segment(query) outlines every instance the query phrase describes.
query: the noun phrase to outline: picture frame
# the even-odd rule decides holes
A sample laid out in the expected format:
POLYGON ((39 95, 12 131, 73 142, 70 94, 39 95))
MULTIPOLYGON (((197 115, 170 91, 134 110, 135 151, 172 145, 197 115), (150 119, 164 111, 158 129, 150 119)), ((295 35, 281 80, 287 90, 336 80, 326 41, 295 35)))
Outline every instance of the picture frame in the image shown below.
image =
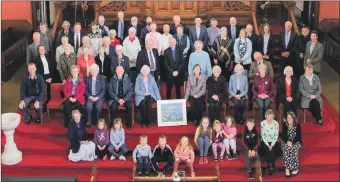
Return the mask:
POLYGON ((158 125, 159 127, 168 126, 174 126, 187 125, 186 103, 186 99, 176 99, 174 100, 158 100, 157 103, 157 113, 158 125))

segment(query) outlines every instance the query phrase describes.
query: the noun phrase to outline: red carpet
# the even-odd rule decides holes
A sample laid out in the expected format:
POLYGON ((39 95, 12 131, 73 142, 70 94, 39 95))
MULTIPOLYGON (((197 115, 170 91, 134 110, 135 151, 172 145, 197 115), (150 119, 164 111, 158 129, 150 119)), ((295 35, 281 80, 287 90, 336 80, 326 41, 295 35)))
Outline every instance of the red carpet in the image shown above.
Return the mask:
MULTIPOLYGON (((91 172, 92 162, 71 163, 67 159, 67 150, 69 143, 67 139, 66 130, 62 125, 63 119, 60 112, 56 111, 52 113, 52 120, 39 125, 32 123, 29 126, 21 122, 15 133, 15 140, 18 147, 23 153, 23 161, 17 165, 9 166, 2 165, 2 175, 15 176, 77 176, 78 181, 89 181, 91 172)), ((339 181, 339 116, 333 108, 325 100, 324 105, 324 126, 317 126, 308 113, 306 123, 302 124, 303 140, 304 144, 300 152, 300 173, 297 177, 288 179, 292 181, 299 181, 303 180, 308 181, 339 181)), ((190 121, 189 126, 167 127, 156 127, 156 122, 152 128, 142 128, 136 123, 131 131, 126 131, 127 145, 131 152, 138 143, 138 137, 142 134, 147 134, 149 138, 149 144, 153 147, 157 142, 158 134, 165 134, 168 139, 168 143, 173 149, 177 144, 179 139, 182 135, 186 135, 190 137, 192 142, 195 128, 190 121)), ((130 155, 127 161, 104 161, 98 160, 98 181, 131 181, 133 163, 130 155)), ((220 181, 242 181, 247 180, 245 165, 245 159, 241 142, 238 142, 238 149, 241 153, 239 160, 221 162, 217 162, 221 176, 220 181)), ((199 165, 195 163, 196 176, 216 175, 216 163, 212 161, 207 165, 199 165)), ((283 170, 281 157, 278 157, 276 164, 278 169, 276 175, 271 177, 265 176, 264 181, 279 181, 285 180, 283 170)), ((88 128, 88 132, 92 134, 96 127, 88 128)), ((238 133, 240 136, 243 126, 238 126, 238 133)), ((5 136, 2 139, 2 152, 4 146, 5 136)), ((299 116, 302 120, 302 111, 299 116)), ((246 114, 251 117, 251 112, 246 114)))

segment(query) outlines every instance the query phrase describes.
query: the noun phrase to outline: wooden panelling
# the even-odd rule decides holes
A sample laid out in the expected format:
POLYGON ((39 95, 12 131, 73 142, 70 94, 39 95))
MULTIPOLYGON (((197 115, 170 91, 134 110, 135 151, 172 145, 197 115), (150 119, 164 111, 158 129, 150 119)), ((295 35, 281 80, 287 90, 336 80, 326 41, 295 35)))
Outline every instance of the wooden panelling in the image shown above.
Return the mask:
POLYGON ((170 2, 171 6, 170 4, 171 10, 173 12, 179 12, 181 9, 181 3, 179 1, 175 2, 176 1, 172 1, 170 2))

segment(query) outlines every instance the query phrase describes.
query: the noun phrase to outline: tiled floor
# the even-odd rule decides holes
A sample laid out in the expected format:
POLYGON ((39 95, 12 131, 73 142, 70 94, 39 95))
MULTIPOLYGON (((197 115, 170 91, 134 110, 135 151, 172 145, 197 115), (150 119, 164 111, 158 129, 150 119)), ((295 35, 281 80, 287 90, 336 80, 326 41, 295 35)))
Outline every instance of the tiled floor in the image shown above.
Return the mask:
MULTIPOLYGON (((1 113, 14 112, 17 110, 20 99, 19 96, 20 95, 19 91, 21 81, 26 72, 26 66, 23 66, 12 78, 11 80, 3 84, 1 90, 1 113)), ((339 75, 333 70, 330 67, 327 63, 322 63, 321 82, 323 89, 323 94, 326 98, 332 105, 339 114, 339 100, 340 102, 339 93, 339 86, 340 82, 339 79, 339 75)))

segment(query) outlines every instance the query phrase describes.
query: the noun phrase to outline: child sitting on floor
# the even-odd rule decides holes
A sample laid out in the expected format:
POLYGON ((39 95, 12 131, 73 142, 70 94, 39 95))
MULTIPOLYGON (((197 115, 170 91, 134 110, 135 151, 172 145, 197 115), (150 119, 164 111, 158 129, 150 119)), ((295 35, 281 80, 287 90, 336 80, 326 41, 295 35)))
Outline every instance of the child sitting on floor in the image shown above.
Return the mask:
POLYGON ((97 128, 94 134, 94 143, 96 144, 96 148, 95 153, 98 158, 105 160, 107 160, 107 155, 109 143, 109 132, 106 127, 106 124, 104 119, 99 119, 98 121, 97 128))
POLYGON ((125 134, 124 130, 122 126, 122 121, 120 118, 116 118, 114 121, 114 123, 110 133, 110 145, 108 151, 112 154, 111 159, 112 160, 116 159, 116 158, 120 160, 125 160, 127 159, 123 156, 128 152, 128 150, 125 144, 125 134))
POLYGON ((137 163, 137 170, 138 176, 149 176, 150 170, 150 160, 153 156, 151 149, 151 147, 147 144, 148 140, 148 137, 145 135, 141 135, 140 138, 140 144, 138 144, 133 152, 133 159, 134 163, 137 163))
POLYGON ((227 116, 226 118, 226 122, 223 126, 223 128, 225 132, 225 137, 224 141, 223 141, 226 148, 226 156, 228 160, 232 160, 237 159, 236 146, 236 137, 237 133, 236 124, 232 116, 227 116), (233 151, 232 155, 230 152, 230 151, 230 147, 233 151))
POLYGON ((210 123, 208 117, 203 117, 201 120, 200 124, 197 128, 195 134, 194 141, 200 153, 199 164, 207 164, 208 162, 208 156, 207 158, 209 148, 212 142, 212 130, 209 123, 210 123))
POLYGON ((174 153, 175 157, 174 168, 173 177, 176 175, 178 167, 180 163, 185 163, 189 168, 191 173, 191 177, 195 177, 194 169, 193 168, 193 164, 195 156, 192 146, 189 144, 189 140, 187 136, 184 136, 180 139, 179 144, 178 144, 174 153))
POLYGON ((165 174, 169 169, 169 168, 173 166, 173 161, 174 161, 173 157, 173 152, 170 146, 165 143, 167 143, 166 138, 166 136, 162 135, 160 135, 158 141, 158 145, 156 145, 153 151, 153 156, 151 160, 152 162, 153 167, 155 171, 158 175, 158 177, 163 177, 165 174), (159 161, 160 162, 165 162, 165 166, 161 170, 158 166, 159 161))
POLYGON ((212 149, 214 156, 214 160, 216 161, 220 160, 221 161, 225 160, 223 158, 225 150, 225 146, 223 142, 223 141, 225 137, 225 133, 223 129, 222 128, 222 124, 217 120, 216 119, 213 125, 214 131, 213 129, 212 137, 212 141, 213 141, 212 145, 212 149), (221 150, 220 155, 219 159, 217 153, 218 147, 221 150))

